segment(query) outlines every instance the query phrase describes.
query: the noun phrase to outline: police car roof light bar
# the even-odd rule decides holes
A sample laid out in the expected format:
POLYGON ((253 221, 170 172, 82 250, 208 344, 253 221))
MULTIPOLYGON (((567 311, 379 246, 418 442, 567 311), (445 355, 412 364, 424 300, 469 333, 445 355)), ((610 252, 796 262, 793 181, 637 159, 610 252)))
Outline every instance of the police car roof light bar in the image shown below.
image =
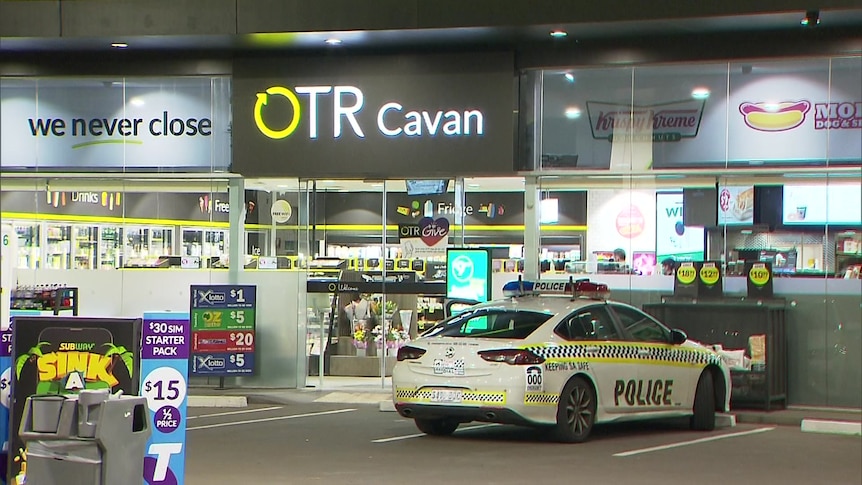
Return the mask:
POLYGON ((568 296, 573 300, 576 298, 587 298, 601 300, 609 299, 610 293, 609 287, 605 284, 592 282, 587 278, 575 280, 570 276, 569 281, 540 281, 536 282, 524 281, 520 276, 518 281, 512 281, 504 285, 503 292, 506 297, 516 297, 544 295, 564 295, 568 296))

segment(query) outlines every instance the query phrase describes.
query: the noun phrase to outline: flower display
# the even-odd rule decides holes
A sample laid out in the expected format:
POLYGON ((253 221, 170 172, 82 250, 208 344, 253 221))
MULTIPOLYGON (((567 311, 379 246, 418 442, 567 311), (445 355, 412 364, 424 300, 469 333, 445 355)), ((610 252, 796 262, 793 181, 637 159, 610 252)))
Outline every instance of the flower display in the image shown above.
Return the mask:
POLYGON ((388 349, 397 349, 410 340, 409 334, 406 330, 390 326, 384 334, 383 329, 379 324, 371 331, 374 336, 374 341, 377 347, 380 348, 385 344, 388 349))
POLYGON ((367 333, 362 325, 358 325, 354 327, 353 339, 353 343, 356 348, 361 349, 365 349, 367 346, 367 333))

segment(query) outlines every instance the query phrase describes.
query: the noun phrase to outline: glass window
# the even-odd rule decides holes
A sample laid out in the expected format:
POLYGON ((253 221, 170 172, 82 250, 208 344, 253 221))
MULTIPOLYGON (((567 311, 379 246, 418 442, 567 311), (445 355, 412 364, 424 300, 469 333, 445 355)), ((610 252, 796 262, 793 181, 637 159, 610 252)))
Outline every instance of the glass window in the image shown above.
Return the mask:
POLYGON ((670 342, 670 330, 644 313, 636 309, 630 307, 619 305, 613 305, 613 309, 622 324, 633 340, 649 342, 661 342, 665 343, 670 342))
POLYGON ((567 340, 618 340, 619 336, 612 319, 607 310, 602 306, 596 306, 579 310, 574 314, 559 325, 555 331, 559 335, 567 340))
POLYGON ((455 337, 473 337, 511 339, 524 339, 532 333, 550 318, 551 314, 537 312, 500 309, 482 309, 475 311, 463 313, 432 329, 422 336, 455 337))

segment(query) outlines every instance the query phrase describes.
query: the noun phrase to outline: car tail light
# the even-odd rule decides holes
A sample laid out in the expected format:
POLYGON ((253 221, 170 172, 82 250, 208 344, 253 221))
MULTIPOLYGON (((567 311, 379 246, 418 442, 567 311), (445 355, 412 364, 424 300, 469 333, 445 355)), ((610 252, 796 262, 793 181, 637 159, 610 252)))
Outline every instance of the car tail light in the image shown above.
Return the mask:
POLYGON ((484 360, 491 362, 501 362, 513 365, 519 365, 540 364, 544 362, 544 358, 531 352, 532 351, 521 349, 502 349, 500 350, 488 350, 478 352, 479 356, 484 360))
POLYGON ((409 346, 403 346, 398 349, 397 355, 397 361, 412 360, 418 359, 422 357, 426 352, 426 350, 415 347, 409 346))

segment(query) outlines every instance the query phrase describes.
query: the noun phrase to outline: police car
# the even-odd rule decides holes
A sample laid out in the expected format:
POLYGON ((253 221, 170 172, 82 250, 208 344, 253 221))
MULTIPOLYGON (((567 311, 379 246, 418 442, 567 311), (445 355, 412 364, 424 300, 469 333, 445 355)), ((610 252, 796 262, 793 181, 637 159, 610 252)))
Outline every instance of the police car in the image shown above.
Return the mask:
POLYGON ((545 427, 561 442, 581 442, 587 439, 595 423, 688 416, 692 430, 713 430, 716 412, 727 412, 730 404, 730 373, 718 354, 704 345, 688 340, 683 331, 672 330, 633 306, 608 300, 608 286, 584 280, 556 282, 513 281, 504 286, 505 299, 474 305, 431 328, 417 339, 399 349, 392 378, 394 406, 401 416, 414 419, 419 430, 429 435, 450 435, 462 423, 474 421, 545 427))

